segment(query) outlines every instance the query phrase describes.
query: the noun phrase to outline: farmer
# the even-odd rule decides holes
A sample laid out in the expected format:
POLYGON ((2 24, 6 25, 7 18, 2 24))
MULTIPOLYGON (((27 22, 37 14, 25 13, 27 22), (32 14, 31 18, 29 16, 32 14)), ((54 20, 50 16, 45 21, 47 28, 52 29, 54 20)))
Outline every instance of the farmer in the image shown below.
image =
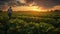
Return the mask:
POLYGON ((11 19, 12 14, 12 10, 11 7, 9 7, 8 12, 9 19, 11 19))

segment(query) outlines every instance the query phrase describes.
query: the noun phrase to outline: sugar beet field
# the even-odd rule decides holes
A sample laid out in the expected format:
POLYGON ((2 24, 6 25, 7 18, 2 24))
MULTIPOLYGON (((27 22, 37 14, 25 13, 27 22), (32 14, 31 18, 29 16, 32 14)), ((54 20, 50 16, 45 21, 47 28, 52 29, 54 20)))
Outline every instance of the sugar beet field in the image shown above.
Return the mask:
POLYGON ((25 11, 27 12, 13 12, 11 19, 8 18, 8 14, 5 12, 0 12, 0 34, 60 34, 60 12, 29 12, 25 11))

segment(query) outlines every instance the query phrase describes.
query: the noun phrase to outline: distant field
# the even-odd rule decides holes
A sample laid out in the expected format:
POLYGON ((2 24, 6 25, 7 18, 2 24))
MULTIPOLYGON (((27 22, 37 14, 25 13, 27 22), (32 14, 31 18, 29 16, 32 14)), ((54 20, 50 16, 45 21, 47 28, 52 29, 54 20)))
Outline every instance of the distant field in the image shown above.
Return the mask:
POLYGON ((0 34, 5 34, 3 33, 12 34, 60 34, 60 12, 35 12, 31 11, 33 12, 27 11, 23 12, 23 11, 19 12, 13 12, 12 14, 12 18, 10 19, 9 20, 7 12, 0 12, 0 34), (7 30, 6 28, 7 26, 7 30), (7 31, 7 32, 6 33, 6 31, 7 31))

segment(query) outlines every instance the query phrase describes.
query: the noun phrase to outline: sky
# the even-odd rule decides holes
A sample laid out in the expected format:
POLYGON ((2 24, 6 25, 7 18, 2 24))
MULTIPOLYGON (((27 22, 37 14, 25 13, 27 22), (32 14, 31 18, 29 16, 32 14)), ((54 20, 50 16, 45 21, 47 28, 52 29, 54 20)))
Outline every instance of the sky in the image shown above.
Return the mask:
POLYGON ((60 0, 0 0, 0 9, 6 10, 9 6, 12 6, 12 9, 16 11, 27 11, 32 10, 35 11, 33 10, 37 11, 50 10, 57 10, 55 9, 60 10, 60 0))

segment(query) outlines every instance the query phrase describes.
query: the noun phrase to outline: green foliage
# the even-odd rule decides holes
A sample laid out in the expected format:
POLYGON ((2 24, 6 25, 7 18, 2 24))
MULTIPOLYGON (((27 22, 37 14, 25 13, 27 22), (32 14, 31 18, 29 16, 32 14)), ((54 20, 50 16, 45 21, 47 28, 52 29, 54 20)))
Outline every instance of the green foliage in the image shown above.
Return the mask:
POLYGON ((4 34, 5 32, 8 34, 60 34, 60 16, 58 12, 56 13, 56 12, 55 13, 54 12, 48 12, 48 13, 40 13, 39 15, 26 14, 26 13, 14 13, 12 14, 12 18, 11 19, 8 19, 8 17, 7 14, 3 13, 0 14, 0 34, 4 34), (7 32, 6 32, 6 27, 7 27, 7 32), (5 23, 4 25, 3 23, 5 23), (58 18, 57 18, 58 17, 58 18), (6 26, 7 25, 7 26, 6 26))
POLYGON ((42 22, 41 21, 40 26, 41 30, 45 32, 46 32, 54 28, 54 26, 53 25, 42 22))

